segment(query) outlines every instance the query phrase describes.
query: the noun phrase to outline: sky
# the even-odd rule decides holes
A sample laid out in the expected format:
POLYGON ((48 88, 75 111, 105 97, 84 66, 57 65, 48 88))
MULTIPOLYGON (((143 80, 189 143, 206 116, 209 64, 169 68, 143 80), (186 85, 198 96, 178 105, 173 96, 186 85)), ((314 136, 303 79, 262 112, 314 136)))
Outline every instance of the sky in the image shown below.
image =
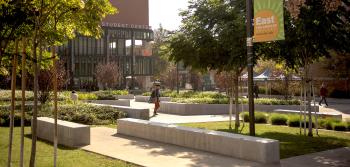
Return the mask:
POLYGON ((152 29, 157 29, 159 26, 160 23, 165 29, 171 30, 175 30, 178 29, 181 23, 181 18, 179 14, 180 9, 186 9, 188 5, 188 0, 149 0, 149 16, 150 26, 152 26, 152 29))

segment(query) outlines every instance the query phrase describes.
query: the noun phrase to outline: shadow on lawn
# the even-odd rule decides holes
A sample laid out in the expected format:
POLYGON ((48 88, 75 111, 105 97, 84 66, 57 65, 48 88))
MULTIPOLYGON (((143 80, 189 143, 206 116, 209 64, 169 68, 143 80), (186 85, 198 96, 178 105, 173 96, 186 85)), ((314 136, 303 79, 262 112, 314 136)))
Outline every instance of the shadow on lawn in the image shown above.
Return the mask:
MULTIPOLYGON (((65 150, 76 150, 80 148, 68 147, 62 145, 58 145, 58 149, 65 150)), ((45 143, 45 144, 53 146, 53 142, 47 141, 48 140, 39 139, 38 137, 37 141, 39 141, 45 143)), ((32 139, 32 134, 25 134, 25 137, 29 139, 32 139)))
MULTIPOLYGON (((317 152, 333 149, 342 147, 346 147, 350 146, 350 140, 322 135, 318 137, 319 136, 310 137, 302 135, 290 133, 272 132, 264 132, 266 133, 257 134, 257 137, 267 138, 274 139, 280 141, 280 152, 281 158, 286 158, 317 152)), ((234 133, 234 131, 229 129, 218 129, 218 131, 228 132, 230 133, 234 133)), ((249 134, 245 134, 243 135, 247 135, 249 134)))

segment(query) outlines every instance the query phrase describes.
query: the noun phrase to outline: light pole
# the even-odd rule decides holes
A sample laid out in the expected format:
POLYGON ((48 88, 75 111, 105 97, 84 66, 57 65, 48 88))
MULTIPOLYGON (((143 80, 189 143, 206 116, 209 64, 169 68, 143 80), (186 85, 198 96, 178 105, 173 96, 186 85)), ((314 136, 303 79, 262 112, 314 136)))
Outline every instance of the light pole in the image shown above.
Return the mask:
POLYGON ((177 71, 176 75, 177 75, 176 81, 177 85, 177 94, 179 94, 179 62, 177 62, 176 67, 176 71, 177 71))
POLYGON ((253 40, 252 36, 253 32, 252 19, 253 19, 252 6, 252 0, 246 0, 246 21, 247 41, 247 56, 248 84, 248 88, 249 108, 249 133, 251 136, 255 136, 255 125, 254 110, 254 106, 253 87, 253 40))

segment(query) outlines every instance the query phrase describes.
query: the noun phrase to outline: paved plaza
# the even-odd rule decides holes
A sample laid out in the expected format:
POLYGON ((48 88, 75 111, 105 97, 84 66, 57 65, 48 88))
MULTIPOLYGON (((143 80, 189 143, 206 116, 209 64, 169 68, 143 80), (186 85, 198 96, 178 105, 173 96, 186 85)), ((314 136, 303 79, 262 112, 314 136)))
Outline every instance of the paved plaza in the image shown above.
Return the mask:
POLYGON ((284 159, 280 160, 280 164, 266 165, 253 162, 220 155, 173 145, 155 142, 133 137, 118 135, 116 129, 101 127, 91 128, 91 144, 82 148, 82 149, 99 154, 133 163, 138 165, 150 167, 163 167, 167 166, 182 167, 327 167, 346 167, 350 166, 350 148, 343 148, 316 153, 284 159))

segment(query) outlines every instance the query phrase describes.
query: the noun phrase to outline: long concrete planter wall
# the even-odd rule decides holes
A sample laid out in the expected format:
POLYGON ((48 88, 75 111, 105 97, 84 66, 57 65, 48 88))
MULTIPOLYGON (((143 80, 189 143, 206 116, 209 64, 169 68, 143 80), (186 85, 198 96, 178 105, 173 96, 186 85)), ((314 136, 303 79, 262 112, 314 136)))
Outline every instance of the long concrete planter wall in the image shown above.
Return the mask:
MULTIPOLYGON (((90 128, 89 126, 65 121, 58 120, 58 144, 59 144, 71 147, 78 147, 88 145, 90 144, 90 128)), ((45 117, 39 117, 37 120, 37 134, 38 138, 53 142, 54 123, 54 119, 45 117)))
MULTIPOLYGON (((159 111, 160 113, 164 113, 180 115, 217 115, 228 114, 229 110, 229 105, 227 104, 188 104, 184 103, 166 102, 161 102, 159 111)), ((262 105, 256 104, 255 106, 255 110, 258 111, 268 112, 285 113, 300 113, 298 112, 294 112, 300 110, 300 106, 298 105, 262 105)), ((341 119, 341 114, 333 114, 319 113, 317 114, 323 117, 333 117, 339 119, 341 119)), ((243 112, 244 111, 248 111, 248 105, 243 105, 243 112)), ((319 112, 319 106, 313 106, 311 107, 315 107, 317 112, 319 112)), ((240 104, 239 107, 239 111, 242 111, 242 107, 240 104)))
POLYGON ((147 120, 149 120, 149 108, 134 108, 127 106, 110 105, 106 104, 94 104, 92 105, 101 106, 109 106, 115 108, 120 111, 127 113, 127 117, 132 118, 147 120))
POLYGON ((270 139, 247 136, 236 134, 192 128, 179 126, 168 124, 158 123, 134 119, 130 119, 119 119, 118 122, 117 133, 130 136, 137 137, 154 141, 172 144, 185 147, 206 151, 219 154, 262 163, 279 163, 280 159, 279 152, 279 141, 270 139))
POLYGON ((128 99, 123 99, 119 100, 92 100, 86 101, 90 103, 101 104, 113 105, 124 106, 130 106, 130 100, 128 99))
POLYGON ((116 99, 133 99, 136 97, 132 94, 127 94, 129 95, 116 95, 116 97, 115 95, 116 99))
MULTIPOLYGON (((148 102, 148 101, 150 97, 151 96, 135 96, 135 101, 138 102, 148 102)), ((160 101, 169 102, 171 101, 171 97, 160 97, 160 101)))

